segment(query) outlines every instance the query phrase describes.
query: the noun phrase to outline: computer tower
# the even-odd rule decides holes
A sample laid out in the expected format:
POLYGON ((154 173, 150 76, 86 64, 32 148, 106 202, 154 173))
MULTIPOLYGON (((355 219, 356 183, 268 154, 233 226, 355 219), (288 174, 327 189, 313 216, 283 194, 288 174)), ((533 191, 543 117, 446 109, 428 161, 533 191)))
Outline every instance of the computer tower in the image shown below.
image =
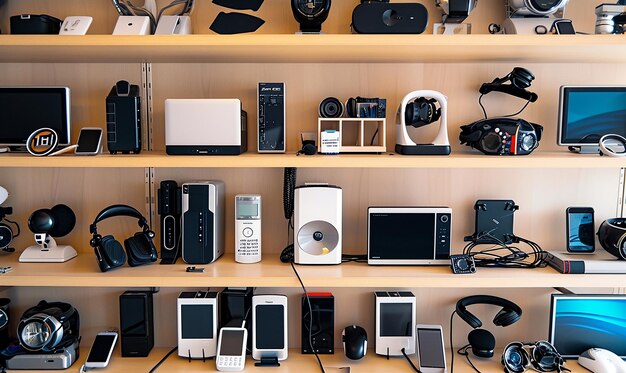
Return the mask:
POLYGON ((120 81, 111 90, 106 99, 107 144, 110 153, 115 154, 119 152, 125 154, 132 153, 136 154, 140 153, 142 147, 141 132, 141 101, 138 85, 132 85, 124 81, 120 81))
POLYGON ((121 351, 122 357, 147 357, 154 345, 154 327, 153 304, 153 293, 150 291, 127 291, 119 296, 120 314, 121 351))
POLYGON ((209 264, 218 259, 224 253, 224 183, 220 181, 186 182, 182 186, 182 259, 189 264, 209 264))
POLYGON ((176 181, 172 180, 165 180, 160 182, 160 187, 158 191, 158 212, 160 216, 160 237, 161 249, 160 254, 161 260, 160 264, 174 264, 181 254, 180 248, 181 244, 180 239, 181 235, 180 218, 181 211, 180 194, 180 189, 176 181))

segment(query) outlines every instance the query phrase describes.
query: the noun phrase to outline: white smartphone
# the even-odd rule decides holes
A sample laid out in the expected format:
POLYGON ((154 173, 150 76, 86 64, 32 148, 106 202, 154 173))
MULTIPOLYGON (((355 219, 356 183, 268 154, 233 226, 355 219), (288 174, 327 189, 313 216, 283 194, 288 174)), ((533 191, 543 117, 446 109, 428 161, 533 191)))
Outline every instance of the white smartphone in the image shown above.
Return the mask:
POLYGON ((283 295, 254 295, 252 301, 253 310, 252 355, 255 360, 261 360, 261 358, 277 358, 279 361, 287 359, 288 355, 288 328, 287 317, 288 313, 287 304, 287 297, 283 295))
POLYGON ((243 371, 245 366, 247 339, 247 330, 244 328, 239 328, 225 327, 220 330, 218 341, 218 344, 216 360, 216 367, 218 371, 243 371))
POLYGON ((77 146, 75 153, 77 155, 96 155, 100 153, 102 148, 102 136, 103 130, 100 128, 95 128, 85 127, 80 130, 77 146))
POLYGON ((418 367, 421 372, 426 373, 447 373, 447 370, 442 326, 438 325, 430 325, 418 324, 416 327, 416 350, 418 361, 418 367))
POLYGON ((90 368, 103 368, 107 366, 110 360, 113 351, 115 347, 118 336, 118 332, 102 332, 97 334, 84 366, 90 368))

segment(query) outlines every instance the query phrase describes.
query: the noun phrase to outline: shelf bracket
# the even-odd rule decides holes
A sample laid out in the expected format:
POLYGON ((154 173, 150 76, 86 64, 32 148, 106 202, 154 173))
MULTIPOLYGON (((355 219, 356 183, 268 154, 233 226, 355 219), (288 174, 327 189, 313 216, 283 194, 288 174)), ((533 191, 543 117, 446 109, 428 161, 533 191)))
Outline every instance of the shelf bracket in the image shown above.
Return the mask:
POLYGON ((148 221, 149 226, 152 227, 155 225, 157 212, 156 209, 156 205, 157 193, 155 183, 155 167, 150 167, 148 168, 144 168, 144 180, 146 204, 146 213, 148 221))
POLYGON ((624 197, 626 192, 626 168, 620 168, 620 171, 618 185, 618 197, 617 206, 616 217, 623 217, 626 210, 626 201, 624 197))
POLYGON ((558 291, 563 294, 570 295, 575 295, 575 293, 567 288, 563 287, 554 287, 555 290, 558 291))
POLYGON ((141 101, 142 110, 144 121, 143 119, 142 128, 143 150, 152 151, 153 149, 153 107, 152 84, 152 74, 151 63, 142 63, 141 66, 142 73, 141 74, 141 86, 142 90, 141 95, 143 98, 141 101))

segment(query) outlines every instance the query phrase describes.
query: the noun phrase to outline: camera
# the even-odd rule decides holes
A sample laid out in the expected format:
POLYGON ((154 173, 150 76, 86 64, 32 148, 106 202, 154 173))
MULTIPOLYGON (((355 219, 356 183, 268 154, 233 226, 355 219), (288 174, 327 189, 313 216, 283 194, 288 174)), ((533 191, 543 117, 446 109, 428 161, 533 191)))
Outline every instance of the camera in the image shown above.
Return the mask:
POLYGON ((626 5, 620 4, 623 2, 619 0, 618 4, 601 4, 595 8, 596 19, 595 34, 624 34, 626 26, 626 5))
POLYGON ((563 9, 567 4, 569 0, 509 0, 509 6, 514 16, 546 16, 551 15, 563 9))
POLYGON ((493 118, 478 121, 461 127, 460 139, 461 143, 476 149, 488 155, 525 155, 529 154, 538 147, 543 129, 541 125, 528 122, 522 119, 514 118, 493 118))
POLYGON ((355 98, 349 98, 346 103, 346 113, 349 118, 386 118, 386 99, 358 97, 355 98))

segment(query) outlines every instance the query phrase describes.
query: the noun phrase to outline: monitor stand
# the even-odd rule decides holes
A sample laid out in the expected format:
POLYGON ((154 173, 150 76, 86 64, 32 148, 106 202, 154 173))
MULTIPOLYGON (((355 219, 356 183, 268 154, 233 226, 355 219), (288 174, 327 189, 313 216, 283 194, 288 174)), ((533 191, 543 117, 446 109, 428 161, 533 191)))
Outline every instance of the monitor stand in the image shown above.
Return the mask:
POLYGON ((598 145, 596 144, 592 144, 588 145, 576 146, 571 146, 567 148, 572 152, 582 154, 599 154, 600 150, 598 145))

